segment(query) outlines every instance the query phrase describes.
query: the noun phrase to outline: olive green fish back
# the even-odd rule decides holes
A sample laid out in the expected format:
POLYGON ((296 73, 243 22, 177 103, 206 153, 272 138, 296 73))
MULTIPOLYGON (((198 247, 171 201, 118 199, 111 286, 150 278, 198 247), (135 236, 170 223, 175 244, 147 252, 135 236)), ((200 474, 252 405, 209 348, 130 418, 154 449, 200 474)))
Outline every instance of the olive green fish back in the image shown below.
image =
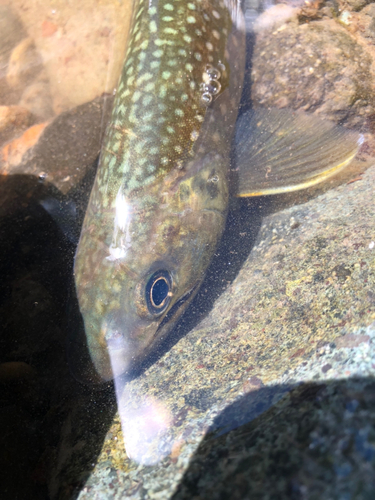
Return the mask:
POLYGON ((103 207, 110 206, 117 191, 117 186, 122 185, 124 194, 128 195, 135 190, 143 189, 172 169, 181 168, 193 153, 194 143, 198 140, 207 107, 215 96, 221 93, 228 86, 229 66, 225 58, 225 44, 233 21, 223 1, 196 0, 189 3, 184 0, 160 1, 149 7, 149 0, 139 0, 132 25, 126 58, 116 95, 112 117, 104 144, 97 181, 97 198, 91 202, 103 207))

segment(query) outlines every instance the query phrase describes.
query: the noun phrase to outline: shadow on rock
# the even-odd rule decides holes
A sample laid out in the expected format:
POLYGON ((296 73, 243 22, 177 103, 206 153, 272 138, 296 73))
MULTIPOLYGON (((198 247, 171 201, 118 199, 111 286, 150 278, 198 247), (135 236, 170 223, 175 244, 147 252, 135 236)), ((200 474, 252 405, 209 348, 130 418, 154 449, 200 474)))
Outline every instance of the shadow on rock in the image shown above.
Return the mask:
POLYGON ((302 383, 293 387, 280 385, 262 388, 246 395, 224 410, 215 420, 192 460, 172 500, 195 499, 289 499, 296 500, 305 498, 358 499, 369 500, 375 496, 375 378, 354 378, 344 380, 320 381, 316 383, 302 383))

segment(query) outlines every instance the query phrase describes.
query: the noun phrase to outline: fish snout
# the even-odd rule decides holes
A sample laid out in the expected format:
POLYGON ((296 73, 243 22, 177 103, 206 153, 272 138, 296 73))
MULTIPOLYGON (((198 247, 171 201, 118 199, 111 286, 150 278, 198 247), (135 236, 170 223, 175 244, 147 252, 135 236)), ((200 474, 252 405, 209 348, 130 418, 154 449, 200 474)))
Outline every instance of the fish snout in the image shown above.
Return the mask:
POLYGON ((96 349, 92 351, 94 364, 100 376, 107 380, 114 378, 130 370, 135 361, 148 345, 155 333, 157 326, 153 322, 146 324, 138 318, 125 317, 119 312, 103 319, 100 331, 99 342, 101 349, 96 349))

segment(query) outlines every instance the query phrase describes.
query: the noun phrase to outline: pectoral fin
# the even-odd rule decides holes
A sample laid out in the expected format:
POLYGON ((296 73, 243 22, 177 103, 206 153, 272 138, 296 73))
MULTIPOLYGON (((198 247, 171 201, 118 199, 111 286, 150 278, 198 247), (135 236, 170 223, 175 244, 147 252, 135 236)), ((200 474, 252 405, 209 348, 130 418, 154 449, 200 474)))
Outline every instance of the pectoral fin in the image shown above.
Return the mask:
POLYGON ((236 191, 236 196, 241 197, 256 196, 294 191, 308 187, 323 181, 349 164, 356 154, 364 138, 359 134, 332 123, 302 112, 294 112, 290 110, 264 109, 247 111, 237 120, 236 129, 233 167, 238 177, 238 187, 236 191))

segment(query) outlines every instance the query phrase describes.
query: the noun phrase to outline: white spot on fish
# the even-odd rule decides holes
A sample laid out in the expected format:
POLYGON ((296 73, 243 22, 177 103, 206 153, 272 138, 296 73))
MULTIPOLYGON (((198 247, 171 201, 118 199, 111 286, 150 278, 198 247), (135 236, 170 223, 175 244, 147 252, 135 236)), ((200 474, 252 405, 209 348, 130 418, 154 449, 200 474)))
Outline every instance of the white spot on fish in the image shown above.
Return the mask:
POLYGON ((160 49, 159 49, 155 51, 151 54, 155 57, 158 58, 162 57, 163 53, 164 52, 160 49))
POLYGON ((178 31, 173 28, 169 27, 165 28, 163 30, 164 33, 169 34, 175 35, 178 34, 178 31))
POLYGON ((195 130, 194 129, 191 133, 190 137, 192 141, 196 141, 198 139, 199 135, 199 133, 195 130))
POLYGON ((154 90, 155 88, 155 83, 153 82, 149 82, 144 88, 144 89, 146 92, 150 92, 154 90))

